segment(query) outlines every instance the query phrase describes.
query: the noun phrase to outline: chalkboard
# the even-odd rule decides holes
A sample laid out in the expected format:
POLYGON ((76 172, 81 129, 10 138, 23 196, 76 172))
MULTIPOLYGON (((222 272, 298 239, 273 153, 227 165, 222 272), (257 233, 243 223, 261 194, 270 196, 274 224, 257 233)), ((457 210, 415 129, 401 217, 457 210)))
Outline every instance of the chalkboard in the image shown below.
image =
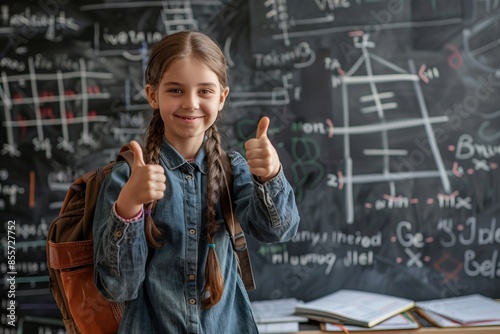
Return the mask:
POLYGON ((278 149, 285 172, 295 191, 302 222, 296 237, 286 244, 262 244, 249 238, 257 289, 249 294, 252 300, 294 297, 307 301, 345 287, 373 291, 420 300, 477 293, 500 299, 500 57, 500 1, 393 0, 183 1, 86 1, 46 0, 42 1, 17 1, 0 5, 0 151, 0 203, 2 246, 2 333, 64 333, 64 328, 49 288, 45 254, 45 239, 49 224, 57 214, 69 183, 83 173, 112 160, 121 144, 141 137, 151 113, 142 90, 144 69, 150 47, 164 35, 183 29, 202 30, 217 40, 225 52, 230 70, 231 96, 220 126, 227 148, 243 152, 243 143, 254 134, 256 122, 264 114, 271 118, 270 138, 278 149), (15 314, 17 327, 7 324, 15 314))

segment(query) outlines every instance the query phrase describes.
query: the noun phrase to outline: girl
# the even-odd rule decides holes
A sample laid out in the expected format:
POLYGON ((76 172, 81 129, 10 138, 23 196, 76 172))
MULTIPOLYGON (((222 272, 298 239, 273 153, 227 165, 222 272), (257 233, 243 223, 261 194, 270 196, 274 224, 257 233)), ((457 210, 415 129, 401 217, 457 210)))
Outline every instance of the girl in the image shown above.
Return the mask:
MULTIPOLYGON (((258 333, 247 294, 238 272, 236 259, 224 223, 219 204, 219 195, 224 185, 219 132, 215 124, 229 93, 225 59, 218 45, 204 34, 197 32, 181 32, 165 37, 152 49, 145 75, 147 99, 154 112, 148 131, 144 151, 136 141, 131 142, 135 158, 132 167, 125 163, 118 164, 106 180, 100 193, 94 220, 95 283, 102 294, 110 300, 126 302, 119 333, 258 333)), ((246 160, 237 152, 228 152, 234 179, 233 183, 235 213, 246 233, 263 242, 282 242, 293 238, 298 228, 299 217, 293 192, 283 173, 277 152, 267 137, 268 118, 264 116, 258 124, 256 137, 245 142, 246 160)))

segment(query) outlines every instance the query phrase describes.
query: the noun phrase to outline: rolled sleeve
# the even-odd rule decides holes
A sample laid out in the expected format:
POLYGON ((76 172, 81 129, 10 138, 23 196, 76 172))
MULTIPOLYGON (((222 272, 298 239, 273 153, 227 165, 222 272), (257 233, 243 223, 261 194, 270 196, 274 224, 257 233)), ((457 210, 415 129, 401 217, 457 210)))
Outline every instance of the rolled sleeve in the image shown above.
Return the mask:
POLYGON ((236 209, 236 214, 244 231, 253 236, 258 240, 265 242, 287 241, 294 237, 297 231, 300 218, 298 212, 292 187, 287 180, 281 167, 277 176, 267 182, 263 183, 256 177, 251 174, 246 160, 237 152, 227 152, 231 161, 234 179, 233 190, 235 198, 234 201, 236 209))
POLYGON ((273 199, 277 197, 283 191, 286 180, 281 167, 277 176, 270 180, 264 183, 257 177, 253 176, 253 180, 256 190, 257 195, 267 209, 267 213, 271 220, 271 224, 273 228, 277 228, 281 226, 281 218, 279 214, 276 206, 273 199))
POLYGON ((107 299, 118 301, 125 301, 135 298, 145 276, 145 268, 148 250, 144 230, 144 216, 142 215, 132 222, 124 220, 117 215, 114 209, 115 200, 126 181, 130 172, 128 165, 121 164, 116 166, 112 173, 107 177, 101 189, 96 207, 94 218, 94 238, 95 282, 96 286, 107 299))

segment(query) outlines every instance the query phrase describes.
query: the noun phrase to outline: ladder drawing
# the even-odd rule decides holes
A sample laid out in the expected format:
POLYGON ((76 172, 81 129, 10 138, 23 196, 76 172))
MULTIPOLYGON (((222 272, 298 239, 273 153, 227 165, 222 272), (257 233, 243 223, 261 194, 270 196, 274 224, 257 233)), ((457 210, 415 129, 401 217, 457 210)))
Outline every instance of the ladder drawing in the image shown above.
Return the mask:
POLYGON ((434 135, 433 124, 448 122, 448 116, 436 116, 430 117, 422 90, 420 81, 426 82, 431 75, 439 75, 437 70, 424 72, 425 66, 417 70, 413 59, 408 59, 408 69, 402 68, 370 52, 369 49, 375 48, 375 43, 371 41, 369 34, 357 31, 351 34, 355 47, 361 49, 361 56, 354 62, 353 66, 340 77, 332 76, 333 87, 339 86, 342 97, 342 108, 343 126, 335 128, 335 134, 343 136, 345 169, 343 178, 346 204, 346 217, 347 223, 354 223, 354 210, 353 185, 376 182, 389 182, 389 198, 398 198, 396 190, 396 181, 421 178, 438 178, 445 193, 451 193, 451 187, 449 179, 449 172, 445 167, 434 135), (391 131, 413 128, 423 126, 437 170, 414 171, 408 172, 399 171, 395 172, 390 170, 390 158, 397 156, 405 157, 410 153, 407 149, 396 147, 390 147, 390 139, 391 131), (365 149, 363 154, 382 158, 382 169, 381 173, 354 175, 353 170, 354 162, 351 155, 351 137, 361 134, 378 133, 380 138, 380 147, 376 149, 365 149), (384 91, 378 86, 389 82, 407 84, 411 84, 420 113, 417 118, 387 121, 386 114, 397 112, 401 106, 390 100, 396 96, 397 92, 393 91, 384 91), (357 112, 363 114, 376 113, 379 122, 375 124, 355 125, 350 124, 350 114, 357 112), (359 85, 368 86, 370 94, 360 97, 360 109, 352 108, 349 104, 349 92, 359 85), (389 74, 377 74, 373 69, 372 62, 376 62, 389 70, 389 74), (364 74, 359 68, 364 65, 364 74))
POLYGON ((194 17, 192 8, 191 1, 187 0, 187 1, 168 1, 163 2, 163 9, 161 13, 162 19, 165 26, 166 31, 167 35, 180 31, 193 29, 198 30, 198 25, 196 20, 194 17))

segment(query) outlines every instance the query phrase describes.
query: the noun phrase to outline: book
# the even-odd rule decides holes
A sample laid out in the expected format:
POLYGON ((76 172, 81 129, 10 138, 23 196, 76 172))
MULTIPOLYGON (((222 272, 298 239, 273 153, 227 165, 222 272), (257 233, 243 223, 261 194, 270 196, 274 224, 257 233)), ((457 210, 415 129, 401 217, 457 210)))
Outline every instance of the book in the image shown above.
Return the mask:
POLYGON ((257 324, 259 334, 274 334, 291 333, 295 333, 299 332, 299 323, 297 322, 286 322, 282 323, 263 323, 257 324))
POLYGON ((500 320, 492 320, 462 323, 452 320, 432 311, 417 309, 417 313, 432 324, 437 327, 445 328, 466 327, 475 327, 492 326, 496 326, 500 325, 500 320))
POLYGON ((500 325, 500 303, 491 298, 486 297, 478 294, 471 295, 424 301, 415 302, 416 311, 423 317, 437 327, 464 327, 487 326, 500 325))
POLYGON ((307 322, 308 318, 300 316, 294 314, 296 305, 303 304, 303 302, 294 298, 286 298, 284 299, 280 299, 257 301, 252 301, 251 305, 254 318, 257 324, 281 323, 294 322, 307 322))
POLYGON ((284 333, 294 333, 299 331, 299 322, 308 322, 308 318, 295 315, 294 313, 296 305, 303 303, 304 302, 293 298, 287 298, 283 299, 254 301, 251 302, 252 310, 259 332, 263 334, 284 333))
POLYGON ((339 332, 373 331, 391 330, 412 329, 417 329, 421 327, 421 326, 418 322, 413 316, 410 312, 403 312, 392 317, 372 327, 368 328, 360 326, 350 325, 345 325, 330 323, 321 323, 320 327, 322 331, 339 332))
POLYGON ((322 322, 329 322, 368 327, 372 327, 398 314, 406 311, 414 307, 415 302, 409 299, 371 292, 343 289, 318 299, 299 305, 295 306, 295 314, 307 317, 310 319, 322 322))

